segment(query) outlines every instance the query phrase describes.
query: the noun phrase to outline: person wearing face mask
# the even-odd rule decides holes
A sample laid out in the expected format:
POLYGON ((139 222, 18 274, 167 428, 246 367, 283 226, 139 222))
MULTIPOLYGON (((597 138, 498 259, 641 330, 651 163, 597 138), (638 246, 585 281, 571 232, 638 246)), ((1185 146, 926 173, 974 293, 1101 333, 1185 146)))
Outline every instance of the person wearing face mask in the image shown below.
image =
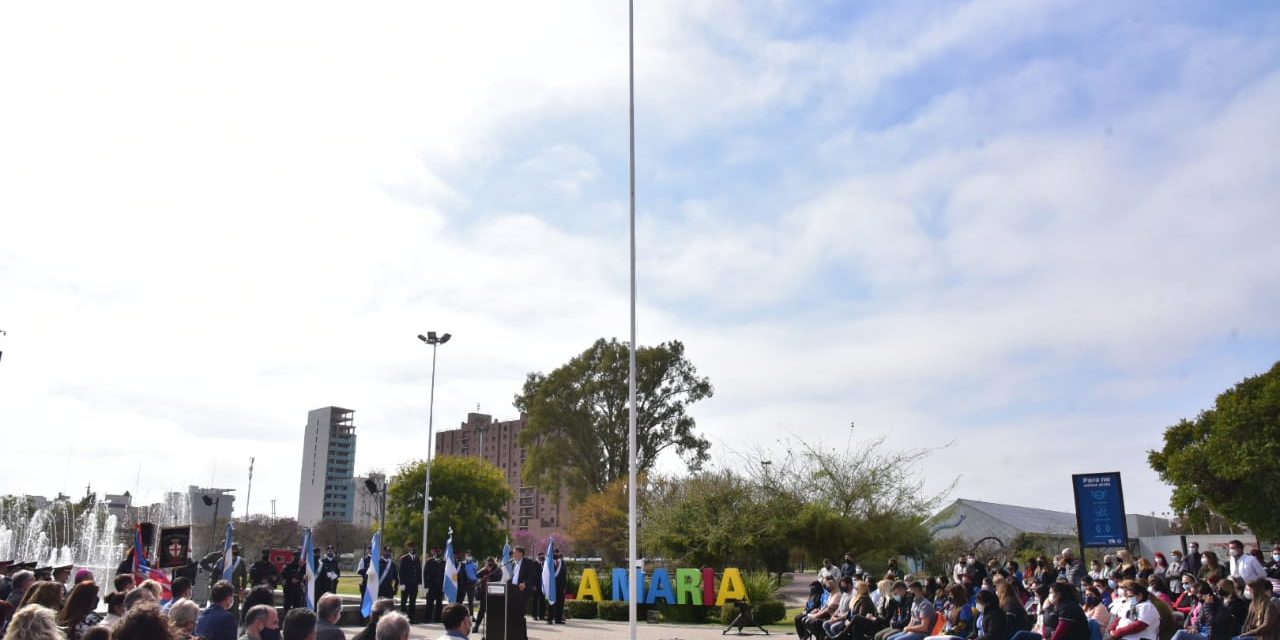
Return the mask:
POLYGON ((1280 543, 1273 546, 1271 557, 1271 561, 1266 564, 1266 573, 1268 578, 1274 580, 1280 580, 1280 543))
MULTIPOLYGON (((842 635, 849 626, 851 617, 851 607, 854 601, 850 596, 852 585, 850 578, 841 577, 838 582, 838 587, 840 602, 831 617, 820 625, 826 638, 835 638, 842 635)), ((861 598, 862 592, 866 590, 866 582, 859 582, 859 593, 857 597, 861 598)))
POLYGON ((1191 614, 1193 609, 1197 607, 1201 598, 1199 591, 1200 583, 1193 577, 1188 574, 1181 576, 1179 595, 1173 604, 1174 611, 1181 614, 1185 617, 1191 614))
POLYGON ((1271 583, 1263 577, 1246 584, 1244 599, 1250 603, 1243 627, 1238 638, 1251 638, 1255 640, 1280 640, 1280 609, 1271 597, 1271 583))
POLYGON ((1207 581, 1211 583, 1216 583, 1228 577, 1227 568, 1220 564, 1217 554, 1212 551, 1206 551, 1201 554, 1201 568, 1199 574, 1199 578, 1203 581, 1207 581))
POLYGON ((1190 615, 1186 619, 1183 629, 1174 634, 1173 640, 1228 640, 1233 636, 1230 611, 1221 603, 1211 587, 1207 584, 1195 589, 1198 600, 1190 615))
POLYGON ((238 640, 280 640, 281 634, 279 624, 279 618, 277 609, 273 605, 261 604, 249 608, 245 614, 243 631, 238 640))
POLYGON ((925 596, 924 587, 919 581, 911 582, 910 589, 912 597, 909 620, 901 632, 889 636, 888 640, 922 640, 928 635, 935 625, 937 612, 932 601, 925 596))
POLYGON ((1100 592, 1094 587, 1091 587, 1085 591, 1085 600, 1083 609, 1087 617, 1097 623, 1100 629, 1105 629, 1109 628, 1112 617, 1110 611, 1102 601, 1100 592))
POLYGON ((1248 612, 1248 603, 1237 589, 1233 581, 1228 580, 1215 585, 1219 601, 1228 609, 1231 621, 1231 637, 1239 636, 1248 612))
POLYGON ((1133 580, 1126 580, 1122 586, 1129 600, 1129 609, 1124 616, 1112 623, 1113 627, 1110 632, 1111 637, 1121 640, 1158 640, 1160 629, 1160 612, 1150 601, 1149 593, 1144 586, 1133 580))
POLYGON ((1200 553, 1198 542, 1189 542, 1187 546, 1187 552, 1182 562, 1182 572, 1190 574, 1198 578, 1200 577, 1200 571, 1202 567, 1202 559, 1200 553))
POLYGON ((319 574, 316 581, 316 594, 317 601, 323 594, 336 592, 337 586, 341 573, 334 548, 331 544, 326 549, 325 556, 320 560, 318 570, 319 574))
POLYGON ((886 640, 890 636, 900 632, 906 625, 910 618, 911 601, 906 583, 900 580, 891 585, 889 593, 882 599, 876 613, 885 626, 873 635, 873 640, 886 640))
POLYGON ((1184 573, 1182 552, 1178 550, 1173 550, 1170 555, 1171 559, 1166 573, 1166 577, 1170 582, 1175 591, 1180 591, 1181 586, 1178 577, 1184 573))
POLYGON ((1009 620, 1000 606, 999 598, 994 591, 983 590, 978 593, 976 598, 975 609, 978 615, 976 623, 977 640, 1007 640, 1012 633, 1009 624, 1009 620))
POLYGON ((1233 540, 1228 543, 1230 560, 1229 573, 1230 577, 1243 579, 1247 584, 1266 577, 1265 569, 1254 555, 1244 553, 1243 543, 1239 540, 1233 540))
POLYGON ((945 625, 941 635, 931 636, 927 640, 966 639, 974 629, 974 612, 970 604, 970 594, 964 585, 951 584, 948 590, 947 605, 948 609, 945 614, 945 625))

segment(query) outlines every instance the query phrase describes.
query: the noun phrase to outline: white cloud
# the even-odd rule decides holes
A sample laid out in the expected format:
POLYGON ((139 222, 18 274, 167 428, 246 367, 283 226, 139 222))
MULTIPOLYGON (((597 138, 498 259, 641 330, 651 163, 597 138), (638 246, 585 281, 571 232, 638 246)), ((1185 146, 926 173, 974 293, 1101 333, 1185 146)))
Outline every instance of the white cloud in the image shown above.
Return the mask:
MULTIPOLYGON (((69 17, 37 4, 2 9, 0 34, 1 80, 16 96, 0 106, 0 324, 8 333, 0 369, 0 429, 20 456, 0 491, 131 490, 140 461, 142 495, 191 482, 242 486, 247 456, 259 455, 254 495, 293 511, 298 433, 306 410, 331 403, 357 409, 359 467, 389 468, 424 448, 429 356, 413 336, 430 328, 457 336, 441 350, 435 427, 448 428, 476 407, 505 417, 526 371, 551 369, 599 337, 626 333, 625 18, 621 5, 501 6, 259 7, 198 13, 167 5, 131 12, 89 6, 69 17), (535 185, 516 203, 493 192, 535 185)), ((1087 46, 1091 28, 1112 18, 1028 2, 967 4, 953 10, 894 7, 823 35, 806 35, 795 7, 706 2, 646 5, 639 16, 641 341, 681 338, 719 393, 695 413, 715 443, 771 442, 780 427, 842 445, 848 421, 911 446, 957 441, 929 467, 935 483, 963 472, 962 495, 1059 506, 1067 485, 1054 475, 1022 475, 1025 462, 1060 451, 1058 477, 1084 466, 1122 467, 1142 479, 1125 486, 1149 510, 1168 497, 1141 460, 1163 425, 1202 406, 1269 354, 1235 355, 1224 335, 1275 345, 1277 188, 1274 42, 1175 24, 1146 26, 1127 54, 1099 67, 1066 55, 1018 57, 1015 48, 1046 34, 1087 46), (1130 86, 1138 49, 1154 41, 1180 71, 1154 89, 1130 86), (972 62, 972 80, 935 92, 911 79, 950 59, 972 62), (927 96, 895 120, 870 117, 901 90, 927 96), (747 187, 771 192, 778 210, 748 217, 747 187), (654 191, 681 178, 695 184, 679 197, 654 191), (1235 61, 1230 72, 1205 70, 1222 57, 1235 61), (1108 447, 1104 438, 1120 430, 1135 437, 1108 447)))

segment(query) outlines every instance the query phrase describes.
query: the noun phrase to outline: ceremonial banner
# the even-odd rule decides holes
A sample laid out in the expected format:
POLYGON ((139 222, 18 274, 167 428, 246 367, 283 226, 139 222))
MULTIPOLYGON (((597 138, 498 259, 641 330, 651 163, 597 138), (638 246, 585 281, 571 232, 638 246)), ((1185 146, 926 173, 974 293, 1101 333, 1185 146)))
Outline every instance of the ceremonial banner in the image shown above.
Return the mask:
POLYGON ((175 527, 165 527, 160 529, 159 557, 158 568, 173 568, 186 566, 190 558, 190 551, 191 529, 190 525, 175 527))

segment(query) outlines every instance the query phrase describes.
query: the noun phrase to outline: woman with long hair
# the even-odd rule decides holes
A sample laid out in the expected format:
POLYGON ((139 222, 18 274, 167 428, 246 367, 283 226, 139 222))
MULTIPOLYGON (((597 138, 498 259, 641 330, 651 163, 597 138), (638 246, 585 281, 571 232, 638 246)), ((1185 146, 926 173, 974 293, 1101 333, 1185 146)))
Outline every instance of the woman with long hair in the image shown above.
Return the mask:
POLYGON ((1119 583, 1125 580, 1135 580, 1138 576, 1138 572, 1137 565, 1131 553, 1126 549, 1121 549, 1116 553, 1117 565, 1111 574, 1119 583))
POLYGON ((1248 612, 1248 603, 1236 588, 1235 582, 1229 580, 1219 581, 1216 587, 1220 599, 1227 608, 1231 619, 1231 634, 1233 638, 1239 636, 1248 612))
POLYGON ((1009 620, 1000 604, 999 598, 994 591, 982 590, 977 593, 975 608, 978 615, 976 623, 977 640, 1008 640, 1012 633, 1009 620))
POLYGON ((37 604, 56 612, 61 609, 65 592, 63 585, 56 583, 45 581, 35 584, 27 590, 18 606, 19 610, 29 604, 37 604))
POLYGON ((1201 556, 1202 564, 1200 571, 1199 578, 1204 581, 1212 583, 1216 583, 1228 577, 1227 569, 1220 564, 1217 554, 1212 551, 1204 551, 1201 556))
POLYGON ((1244 594, 1245 601, 1251 601, 1240 636, 1262 640, 1277 640, 1280 636, 1280 610, 1270 596, 1271 584, 1266 578, 1260 578, 1247 584, 1244 594))
POLYGON ((124 604, 125 592, 116 591, 108 594, 104 597, 104 603, 106 606, 106 614, 103 619, 101 624, 109 628, 114 627, 124 615, 126 611, 124 604))
POLYGON ((1025 605, 1016 588, 1021 584, 1014 580, 1007 580, 996 586, 996 593, 999 606, 1004 612, 1009 622, 1008 629, 1010 634, 1031 629, 1031 621, 1026 610, 1025 605))
MULTIPOLYGON (((858 583, 856 595, 848 608, 847 617, 853 629, 852 637, 856 640, 862 640, 872 637, 877 632, 884 628, 888 624, 881 625, 870 590, 870 583, 863 581, 858 583)), ((887 594, 881 597, 888 598, 892 597, 887 594)), ((839 634, 829 634, 833 636, 839 634)))
POLYGON ((76 584, 71 590, 67 597, 63 607, 58 614, 56 619, 58 626, 62 629, 68 640, 81 640, 84 633, 88 628, 98 625, 102 619, 95 611, 99 603, 98 586, 90 581, 76 584))
POLYGON ((949 608, 945 616, 945 626, 941 635, 931 636, 929 640, 942 640, 950 638, 961 639, 967 638, 973 629, 973 612, 969 604, 969 595, 963 584, 953 584, 948 588, 946 604, 949 608))
POLYGON ((1144 557, 1139 557, 1137 560, 1137 575, 1138 579, 1149 580, 1155 573, 1154 567, 1151 562, 1144 557))

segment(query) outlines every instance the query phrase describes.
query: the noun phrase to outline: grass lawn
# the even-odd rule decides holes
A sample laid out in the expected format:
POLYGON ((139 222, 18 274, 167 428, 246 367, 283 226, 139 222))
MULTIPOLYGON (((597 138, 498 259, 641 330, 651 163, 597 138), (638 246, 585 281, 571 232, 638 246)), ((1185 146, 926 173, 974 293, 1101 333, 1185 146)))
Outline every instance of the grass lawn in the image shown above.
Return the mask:
POLYGON ((361 595, 359 588, 361 579, 359 575, 355 574, 345 575, 340 576, 337 588, 337 593, 344 595, 351 595, 356 596, 361 595))

